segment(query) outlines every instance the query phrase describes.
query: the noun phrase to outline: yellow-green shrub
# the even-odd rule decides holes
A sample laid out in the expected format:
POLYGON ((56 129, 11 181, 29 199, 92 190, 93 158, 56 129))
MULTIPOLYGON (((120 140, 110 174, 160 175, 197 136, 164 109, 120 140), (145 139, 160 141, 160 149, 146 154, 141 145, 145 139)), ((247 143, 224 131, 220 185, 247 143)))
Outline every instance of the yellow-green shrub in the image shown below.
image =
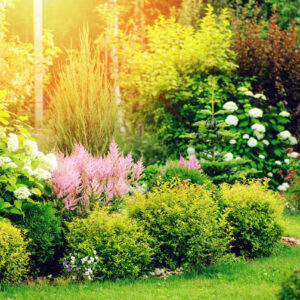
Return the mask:
POLYGON ((204 186, 198 186, 182 183, 177 180, 173 180, 164 184, 150 193, 146 194, 135 194, 133 200, 128 202, 128 212, 130 217, 137 220, 139 224, 143 225, 153 238, 155 253, 153 260, 152 267, 165 267, 173 269, 182 266, 197 268, 212 263, 222 256, 227 249, 230 238, 222 228, 225 228, 224 219, 218 217, 219 215, 218 207, 212 198, 211 192, 206 190, 204 186))
POLYGON ((14 283, 18 283, 23 277, 27 271, 28 259, 29 253, 26 252, 27 242, 25 242, 22 234, 20 230, 9 223, 9 221, 4 220, 0 220, 0 281, 14 283))
POLYGON ((281 196, 272 190, 268 190, 268 186, 266 181, 256 180, 252 180, 248 182, 237 182, 233 185, 225 184, 220 184, 219 197, 219 204, 224 213, 225 218, 228 222, 229 228, 232 233, 233 237, 231 244, 231 250, 238 255, 249 257, 257 257, 271 254, 280 238, 283 232, 281 220, 282 208, 281 196))
POLYGON ((79 254, 88 255, 93 255, 93 251, 96 251, 100 262, 96 265, 94 275, 96 279, 114 279, 128 277, 136 277, 142 275, 148 268, 151 258, 152 251, 148 243, 150 238, 140 225, 139 226, 135 220, 131 220, 128 216, 117 213, 109 214, 107 209, 103 208, 99 208, 91 213, 87 218, 83 219, 78 218, 67 225, 69 231, 66 236, 69 249, 79 254))

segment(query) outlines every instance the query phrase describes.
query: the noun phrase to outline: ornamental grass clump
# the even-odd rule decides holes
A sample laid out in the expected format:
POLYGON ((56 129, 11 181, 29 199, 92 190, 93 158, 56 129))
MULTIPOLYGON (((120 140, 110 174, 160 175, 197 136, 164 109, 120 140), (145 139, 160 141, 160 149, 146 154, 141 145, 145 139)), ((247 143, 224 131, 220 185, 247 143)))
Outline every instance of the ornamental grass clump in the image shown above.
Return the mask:
POLYGON ((62 152, 70 154, 74 149, 76 143, 82 144, 88 151, 94 155, 98 154, 102 155, 106 153, 112 140, 115 130, 117 122, 117 114, 116 101, 113 87, 108 80, 105 64, 101 60, 98 49, 94 49, 91 44, 88 31, 84 30, 81 36, 80 43, 80 48, 78 52, 72 51, 69 55, 67 64, 60 70, 56 87, 51 99, 51 105, 50 126, 56 141, 58 147, 62 152))
POLYGON ((111 203, 118 198, 128 193, 131 184, 135 185, 139 180, 143 171, 142 160, 135 164, 132 158, 131 154, 125 157, 119 153, 116 143, 112 142, 107 155, 102 157, 95 157, 88 153, 82 145, 76 145, 75 150, 71 155, 65 156, 61 153, 57 155, 58 159, 58 168, 52 173, 52 177, 50 182, 52 186, 54 195, 56 196, 55 203, 63 210, 74 211, 80 214, 98 204, 107 204, 111 203))
POLYGON ((237 182, 232 185, 224 183, 220 185, 217 200, 227 222, 228 227, 233 236, 231 243, 231 251, 237 255, 251 258, 270 255, 273 252, 281 237, 283 232, 281 217, 283 208, 283 202, 279 193, 268 189, 268 182, 255 179, 247 182, 237 182))

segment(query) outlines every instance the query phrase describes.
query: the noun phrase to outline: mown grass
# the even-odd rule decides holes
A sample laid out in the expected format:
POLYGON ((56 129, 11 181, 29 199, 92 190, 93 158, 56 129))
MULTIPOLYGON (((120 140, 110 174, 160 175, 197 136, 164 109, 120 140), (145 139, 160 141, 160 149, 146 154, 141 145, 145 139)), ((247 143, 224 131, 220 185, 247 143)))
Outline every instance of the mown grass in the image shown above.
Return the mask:
POLYGON ((300 213, 296 214, 297 213, 286 213, 284 214, 284 218, 286 221, 286 229, 284 234, 285 236, 294 237, 300 239, 300 213))
POLYGON ((282 246, 278 253, 270 257, 253 260, 246 262, 242 261, 233 263, 222 263, 209 267, 200 274, 191 273, 167 278, 166 280, 154 278, 143 280, 141 279, 136 281, 124 280, 113 282, 78 284, 72 284, 65 286, 35 286, 31 287, 27 286, 2 286, 0 294, 0 299, 6 300, 10 299, 19 300, 37 299, 42 300, 74 300, 81 299, 96 300, 100 299, 123 300, 132 299, 141 300, 145 299, 150 300, 169 299, 167 300, 210 299, 237 299, 242 300, 257 299, 275 299, 284 275, 300 267, 300 246, 295 246, 291 247, 287 246, 282 246))

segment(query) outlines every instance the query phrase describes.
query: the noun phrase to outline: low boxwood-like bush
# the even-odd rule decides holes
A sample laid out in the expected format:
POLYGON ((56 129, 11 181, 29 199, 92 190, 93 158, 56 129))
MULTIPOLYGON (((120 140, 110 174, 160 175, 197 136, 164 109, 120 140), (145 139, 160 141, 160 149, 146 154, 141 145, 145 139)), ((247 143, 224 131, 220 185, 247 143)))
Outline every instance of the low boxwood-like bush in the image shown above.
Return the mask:
POLYGON ((26 273, 27 272, 28 258, 29 254, 27 252, 27 243, 24 239, 20 229, 13 226, 9 221, 0 218, 0 282, 19 283, 26 273))
POLYGON ((295 271, 282 282, 281 290, 279 292, 278 296, 280 300, 287 300, 300 299, 300 267, 299 269, 295 271))
POLYGON ((50 204, 26 205, 24 207, 25 216, 14 220, 14 222, 19 228, 26 229, 27 233, 26 237, 29 241, 27 249, 30 253, 30 267, 32 275, 44 275, 56 273, 58 269, 58 263, 62 245, 63 244, 62 231, 62 222, 61 217, 57 215, 57 210, 50 204))
POLYGON ((263 182, 259 180, 252 180, 247 183, 241 182, 237 182, 231 185, 225 183, 220 185, 219 196, 218 200, 221 209, 224 213, 224 216, 228 222, 229 228, 233 235, 233 239, 231 243, 231 249, 235 254, 247 257, 257 257, 270 255, 277 244, 283 232, 282 226, 280 218, 282 213, 282 203, 281 196, 276 192, 268 190, 267 181, 263 182))
POLYGON ((148 194, 138 193, 134 195, 134 199, 128 201, 128 213, 132 218, 137 220, 139 224, 143 225, 150 234, 154 240, 154 244, 155 254, 153 259, 152 268, 159 267, 165 267, 171 269, 175 269, 182 266, 197 268, 212 263, 222 256, 227 249, 230 238, 223 230, 225 227, 224 220, 218 217, 219 214, 218 207, 212 198, 211 193, 203 186, 199 186, 183 183, 175 179, 170 182, 164 184, 148 194))
POLYGON ((107 209, 103 208, 99 208, 92 212, 87 218, 83 219, 78 218, 67 224, 69 232, 65 234, 70 252, 75 252, 78 254, 89 255, 93 256, 93 251, 96 251, 99 259, 94 271, 94 275, 95 279, 113 279, 129 277, 136 277, 142 275, 148 268, 151 259, 152 251, 149 245, 150 237, 136 221, 129 218, 128 216, 117 213, 109 214, 107 209))

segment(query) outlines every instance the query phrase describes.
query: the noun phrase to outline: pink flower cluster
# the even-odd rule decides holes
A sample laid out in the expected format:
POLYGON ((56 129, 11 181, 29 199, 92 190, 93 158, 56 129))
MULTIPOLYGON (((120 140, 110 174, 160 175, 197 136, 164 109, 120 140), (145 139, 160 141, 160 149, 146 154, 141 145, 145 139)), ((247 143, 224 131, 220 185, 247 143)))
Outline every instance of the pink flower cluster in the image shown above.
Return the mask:
POLYGON ((201 167, 195 155, 192 155, 190 156, 188 161, 183 158, 181 154, 180 155, 180 159, 178 163, 179 166, 189 167, 187 168, 192 169, 201 169, 201 167))
POLYGON ((131 184, 136 184, 141 177, 143 169, 142 160, 135 164, 130 153, 126 158, 119 153, 116 143, 114 141, 110 146, 109 153, 105 157, 94 157, 87 152, 82 145, 76 145, 75 150, 71 155, 65 156, 61 153, 57 155, 58 167, 52 174, 51 182, 54 194, 62 203, 66 210, 73 210, 79 207, 84 210, 88 208, 91 200, 101 201, 106 204, 115 198, 128 193, 131 184))

